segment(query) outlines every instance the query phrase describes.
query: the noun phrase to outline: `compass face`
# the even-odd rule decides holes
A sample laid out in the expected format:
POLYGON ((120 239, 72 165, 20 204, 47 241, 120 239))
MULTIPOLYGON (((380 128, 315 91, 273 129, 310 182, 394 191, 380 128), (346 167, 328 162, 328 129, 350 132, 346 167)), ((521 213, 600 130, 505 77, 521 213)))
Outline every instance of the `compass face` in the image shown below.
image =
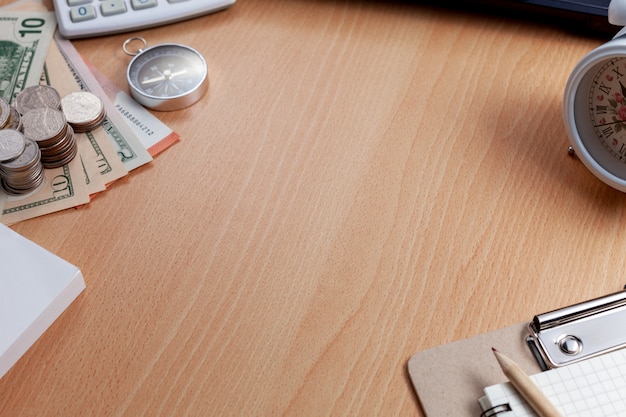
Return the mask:
POLYGON ((589 113, 596 136, 608 151, 622 163, 626 163, 626 57, 616 57, 605 62, 596 73, 589 92, 589 113))
POLYGON ((180 45, 165 44, 156 46, 140 53, 131 64, 129 72, 129 81, 139 90, 149 96, 162 98, 177 97, 192 91, 200 85, 206 76, 206 65, 199 53, 180 45))

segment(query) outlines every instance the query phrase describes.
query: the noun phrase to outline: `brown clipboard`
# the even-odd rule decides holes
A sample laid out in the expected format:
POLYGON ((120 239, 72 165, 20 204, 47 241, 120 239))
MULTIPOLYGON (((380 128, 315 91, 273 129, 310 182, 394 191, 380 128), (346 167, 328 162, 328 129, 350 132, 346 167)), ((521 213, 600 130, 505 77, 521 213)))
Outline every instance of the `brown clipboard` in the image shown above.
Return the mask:
POLYGON ((528 375, 553 367, 564 366, 615 350, 626 348, 626 334, 614 330, 621 329, 626 317, 626 289, 610 294, 535 316, 530 323, 519 324, 426 350, 412 356, 408 363, 408 371, 426 417, 479 417, 483 412, 477 400, 484 395, 484 387, 507 382, 490 348, 497 348, 518 363, 528 375))
POLYGON ((480 417, 483 411, 477 400, 484 395, 484 387, 505 382, 507 381, 493 355, 492 346, 503 352, 513 359, 530 375, 542 371, 526 343, 527 332, 527 323, 523 323, 429 349, 413 355, 408 362, 409 375, 426 417, 480 417))

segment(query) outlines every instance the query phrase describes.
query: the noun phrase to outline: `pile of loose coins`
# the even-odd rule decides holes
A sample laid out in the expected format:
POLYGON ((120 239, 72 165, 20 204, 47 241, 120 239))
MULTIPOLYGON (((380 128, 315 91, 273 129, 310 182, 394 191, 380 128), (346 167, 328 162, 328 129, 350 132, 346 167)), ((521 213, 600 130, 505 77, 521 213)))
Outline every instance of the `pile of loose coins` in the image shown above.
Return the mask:
POLYGON ((32 140, 26 137, 17 130, 9 129, 0 130, 0 182, 4 190, 8 193, 14 195, 26 194, 37 187, 43 182, 44 176, 44 168, 40 158, 41 154, 37 144, 32 140))
POLYGON ((54 87, 38 85, 25 89, 16 96, 12 106, 0 96, 0 183, 6 192, 13 195, 25 194, 37 188, 43 181, 45 168, 50 169, 60 167, 72 161, 78 152, 75 134, 93 130, 101 126, 106 116, 105 108, 101 99, 89 92, 78 92, 69 94, 62 99, 54 87))

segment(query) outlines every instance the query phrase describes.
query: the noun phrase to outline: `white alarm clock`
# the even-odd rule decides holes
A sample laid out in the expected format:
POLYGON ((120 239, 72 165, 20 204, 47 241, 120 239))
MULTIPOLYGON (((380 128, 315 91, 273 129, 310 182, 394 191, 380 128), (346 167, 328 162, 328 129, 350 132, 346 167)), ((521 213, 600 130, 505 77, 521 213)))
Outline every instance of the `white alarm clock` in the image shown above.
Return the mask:
MULTIPOLYGON (((582 162, 594 175, 607 184, 626 193, 626 28, 623 28, 613 39, 590 52, 576 65, 567 82, 563 100, 563 114, 565 125, 572 149, 582 162)), ((626 0, 612 0, 609 6, 609 23, 626 27, 626 0)))

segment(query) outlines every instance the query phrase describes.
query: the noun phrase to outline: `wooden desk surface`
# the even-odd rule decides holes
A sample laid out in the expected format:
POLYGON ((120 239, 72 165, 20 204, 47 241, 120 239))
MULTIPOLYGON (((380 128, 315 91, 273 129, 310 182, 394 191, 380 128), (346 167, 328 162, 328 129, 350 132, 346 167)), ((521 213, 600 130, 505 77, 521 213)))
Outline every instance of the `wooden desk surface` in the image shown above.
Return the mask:
MULTIPOLYGON (((311 0, 278 1, 242 0, 228 11, 171 26, 139 32, 151 44, 174 41, 191 45, 203 52, 210 66, 210 94, 191 109, 157 115, 181 135, 182 140, 143 168, 138 169, 82 209, 65 211, 17 224, 13 229, 81 268, 87 289, 0 382, 0 416, 257 416, 422 415, 406 371, 408 357, 424 349, 526 320, 539 313, 621 289, 626 279, 626 196, 602 184, 565 151, 568 144, 561 117, 561 98, 566 79, 577 60, 602 41, 573 35, 556 28, 401 3, 311 0)), ((120 46, 129 34, 74 42, 79 51, 124 89, 127 58, 120 46)))

